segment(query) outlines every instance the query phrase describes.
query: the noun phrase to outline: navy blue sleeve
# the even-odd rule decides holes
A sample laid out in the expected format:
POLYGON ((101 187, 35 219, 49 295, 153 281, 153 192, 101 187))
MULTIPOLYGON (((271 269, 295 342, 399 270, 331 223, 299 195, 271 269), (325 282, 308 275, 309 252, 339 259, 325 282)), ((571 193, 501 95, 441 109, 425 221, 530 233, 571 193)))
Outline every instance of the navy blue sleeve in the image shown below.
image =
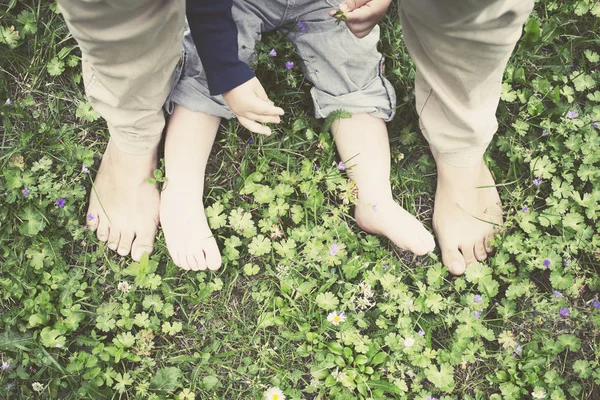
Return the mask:
POLYGON ((186 14, 191 33, 199 55, 207 76, 210 93, 214 95, 221 94, 242 84, 254 77, 252 69, 238 58, 237 28, 231 12, 233 0, 186 0, 186 14))

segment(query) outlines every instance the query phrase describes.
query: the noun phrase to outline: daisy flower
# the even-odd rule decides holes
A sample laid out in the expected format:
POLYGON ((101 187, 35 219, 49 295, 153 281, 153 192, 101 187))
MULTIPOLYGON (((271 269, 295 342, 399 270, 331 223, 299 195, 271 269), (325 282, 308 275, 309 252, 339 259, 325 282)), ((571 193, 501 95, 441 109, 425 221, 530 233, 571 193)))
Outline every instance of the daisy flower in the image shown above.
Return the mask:
POLYGON ((264 399, 267 400, 285 400, 286 397, 280 389, 276 387, 271 388, 265 392, 264 399))

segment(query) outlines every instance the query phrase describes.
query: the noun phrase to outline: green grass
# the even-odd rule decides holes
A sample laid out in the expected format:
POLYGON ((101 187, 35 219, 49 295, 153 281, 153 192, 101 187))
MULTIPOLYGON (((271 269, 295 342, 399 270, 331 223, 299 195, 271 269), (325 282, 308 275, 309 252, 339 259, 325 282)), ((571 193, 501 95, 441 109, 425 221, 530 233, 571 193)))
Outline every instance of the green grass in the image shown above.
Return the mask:
MULTIPOLYGON (((268 35, 259 49, 257 73, 273 100, 288 111, 276 134, 268 138, 252 135, 233 123, 224 123, 209 163, 206 198, 211 224, 224 255, 225 267, 215 273, 184 273, 172 264, 161 234, 153 257, 138 264, 116 256, 82 228, 89 187, 108 138, 105 124, 90 110, 81 86, 79 51, 51 1, 12 1, 0 11, 0 358, 11 367, 0 371, 0 398, 185 399, 260 399, 269 387, 280 387, 289 399, 427 399, 529 399, 533 391, 542 391, 551 399, 600 399, 600 309, 594 308, 600 292, 600 136, 592 121, 600 121, 600 5, 591 1, 539 0, 504 76, 504 89, 498 113, 500 129, 486 156, 499 186, 505 209, 506 229, 497 237, 495 257, 471 268, 463 278, 451 278, 436 255, 420 258, 398 251, 387 240, 360 232, 351 216, 352 187, 336 166, 338 159, 325 122, 312 118, 308 86, 300 72, 281 68, 285 59, 299 60, 280 34, 268 35), (336 327, 326 320, 331 311, 345 311, 348 319, 336 327), (129 294, 118 291, 119 281, 133 285, 129 294), (334 242, 341 248, 334 257, 328 251, 334 242), (276 60, 266 55, 271 47, 279 51, 276 60), (66 200, 65 208, 56 207, 58 197, 66 200), (561 307, 570 310, 567 318, 559 315, 561 307), (92 170, 92 176, 81 172, 84 164, 92 170), (543 180, 538 188, 532 182, 537 176, 543 180)), ((400 26, 391 13, 382 24, 381 50, 386 57, 386 74, 398 91, 397 117, 389 125, 393 164, 393 183, 397 200, 430 227, 435 181, 435 164, 419 131, 414 104, 414 69, 403 43, 400 26)))

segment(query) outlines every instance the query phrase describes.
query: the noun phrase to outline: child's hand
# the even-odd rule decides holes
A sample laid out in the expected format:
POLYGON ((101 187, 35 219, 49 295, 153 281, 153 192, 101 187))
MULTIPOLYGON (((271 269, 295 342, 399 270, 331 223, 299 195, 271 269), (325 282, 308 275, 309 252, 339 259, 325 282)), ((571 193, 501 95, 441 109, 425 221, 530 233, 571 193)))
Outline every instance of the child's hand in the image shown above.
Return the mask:
POLYGON ((255 77, 250 80, 223 94, 225 100, 242 125, 252 132, 267 135, 271 134, 270 128, 262 124, 269 123, 280 123, 280 116, 284 114, 284 110, 272 104, 258 79, 255 77))
POLYGON ((346 24, 352 33, 358 38, 362 38, 368 35, 371 31, 383 17, 392 0, 343 0, 337 9, 330 12, 331 17, 341 14, 345 16, 341 18, 346 24))

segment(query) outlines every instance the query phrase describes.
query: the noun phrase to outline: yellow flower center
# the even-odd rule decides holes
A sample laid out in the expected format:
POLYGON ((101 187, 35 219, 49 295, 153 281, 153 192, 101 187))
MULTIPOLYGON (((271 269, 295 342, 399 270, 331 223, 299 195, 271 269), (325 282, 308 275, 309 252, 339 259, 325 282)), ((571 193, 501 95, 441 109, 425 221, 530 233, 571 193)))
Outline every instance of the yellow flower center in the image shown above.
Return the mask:
POLYGON ((340 321, 340 317, 336 315, 336 316, 333 317, 333 321, 335 322, 339 322, 340 321))
POLYGON ((272 400, 273 398, 273 400, 277 400, 279 399, 279 395, 277 394, 273 394, 272 400))

